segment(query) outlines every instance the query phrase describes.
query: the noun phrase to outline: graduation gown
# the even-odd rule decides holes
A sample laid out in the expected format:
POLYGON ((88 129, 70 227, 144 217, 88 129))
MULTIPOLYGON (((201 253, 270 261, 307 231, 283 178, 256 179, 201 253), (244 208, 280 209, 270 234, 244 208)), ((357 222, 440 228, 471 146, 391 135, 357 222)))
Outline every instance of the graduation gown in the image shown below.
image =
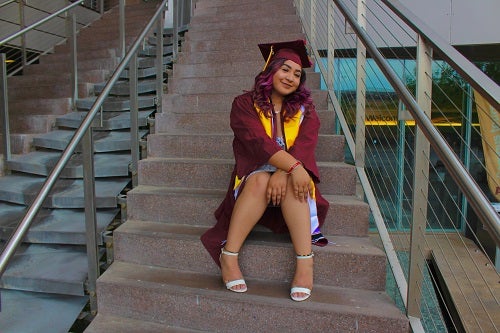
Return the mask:
MULTIPOLYGON (((216 263, 220 267, 219 256, 226 239, 232 213, 236 199, 234 193, 235 184, 255 170, 267 163, 271 156, 282 149, 270 134, 270 129, 272 120, 263 116, 254 105, 253 97, 249 92, 236 97, 233 102, 230 117, 230 124, 234 134, 233 145, 235 164, 230 180, 225 198, 214 213, 217 223, 201 236, 201 241, 216 263)), ((317 218, 320 227, 324 223, 328 209, 329 204, 321 195, 317 185, 320 181, 318 169, 315 158, 315 152, 320 124, 318 116, 313 107, 306 112, 299 111, 296 117, 284 124, 285 129, 284 134, 288 152, 301 162, 310 175, 315 185, 315 197, 317 212, 317 218)), ((280 209, 275 207, 268 207, 258 223, 265 226, 276 233, 286 233, 288 230, 280 209)), ((245 186, 243 181, 241 186, 245 186)))

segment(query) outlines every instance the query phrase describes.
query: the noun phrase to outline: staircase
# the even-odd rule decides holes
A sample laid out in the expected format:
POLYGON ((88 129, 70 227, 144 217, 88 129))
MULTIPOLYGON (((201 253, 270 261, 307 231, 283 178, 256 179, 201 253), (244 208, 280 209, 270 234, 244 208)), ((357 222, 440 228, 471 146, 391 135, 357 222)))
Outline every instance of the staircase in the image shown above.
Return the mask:
MULTIPOLYGON (((120 12, 117 7, 105 13, 103 17, 78 33, 79 98, 76 111, 71 109, 70 88, 69 45, 56 45, 54 53, 40 57, 40 63, 27 66, 22 75, 8 78, 12 150, 14 154, 7 165, 10 172, 0 178, 0 245, 7 240, 19 222, 76 130, 108 78, 119 63, 118 17, 120 12)), ((86 249, 82 162, 80 149, 78 148, 33 223, 21 247, 16 253, 0 281, 1 293, 0 332, 68 332, 88 301, 87 278, 88 267, 86 249)), ((120 223, 122 199, 130 185, 130 121, 127 71, 126 71, 105 102, 103 109, 103 124, 94 133, 98 244, 101 251, 102 269, 112 260, 112 252, 104 253, 112 247, 110 236, 115 225, 120 223)), ((155 86, 149 82, 155 78, 154 60, 155 50, 154 39, 151 44, 146 45, 139 58, 139 76, 140 108, 139 116, 140 136, 145 137, 148 132, 148 120, 156 110, 155 86)), ((158 2, 143 3, 138 1, 126 6, 126 44, 130 45, 148 22, 158 6, 158 2)), ((164 47, 165 61, 171 61, 172 46, 164 47)))
POLYGON ((330 203, 330 210, 323 231, 334 244, 321 248, 315 247, 315 282, 312 296, 307 302, 297 303, 289 299, 289 290, 294 271, 294 253, 288 236, 274 234, 256 227, 241 250, 240 264, 249 288, 246 294, 231 293, 223 286, 219 270, 203 247, 199 238, 215 222, 213 212, 224 197, 233 165, 229 113, 233 97, 252 86, 254 77, 264 64, 256 43, 305 38, 291 0, 199 0, 179 57, 173 68, 173 77, 169 79, 168 94, 164 95, 162 113, 156 114, 155 133, 148 136, 148 155, 139 165, 139 186, 127 193, 127 221, 114 232, 115 261, 98 280, 98 314, 85 332, 196 332, 200 331, 235 332, 409 332, 408 322, 385 292, 386 262, 384 253, 367 238, 369 207, 355 197, 356 178, 355 167, 344 163, 344 137, 333 135, 334 113, 327 110, 327 92, 321 90, 319 73, 308 72, 308 80, 322 123, 317 155, 322 179, 320 186, 322 192, 330 203))

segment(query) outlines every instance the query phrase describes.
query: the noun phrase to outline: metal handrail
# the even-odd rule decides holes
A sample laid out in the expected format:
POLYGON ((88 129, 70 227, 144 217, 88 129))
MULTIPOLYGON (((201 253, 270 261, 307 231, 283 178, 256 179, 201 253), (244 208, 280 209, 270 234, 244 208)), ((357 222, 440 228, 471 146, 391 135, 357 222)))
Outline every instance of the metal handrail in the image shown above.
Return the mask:
POLYGON ((17 38, 35 28, 49 21, 53 18, 58 16, 79 5, 80 5, 85 1, 81 0, 71 4, 61 9, 42 19, 23 29, 0 41, 0 46, 1 46, 7 43, 12 40, 17 38))
POLYGON ((0 4, 0 8, 5 6, 16 1, 17 0, 11 0, 7 1, 3 3, 0 4))
MULTIPOLYGON (((415 120, 417 124, 429 141, 433 149, 449 171, 451 175, 471 205, 481 222, 486 226, 488 231, 496 245, 500 246, 500 217, 491 204, 483 192, 463 165, 440 133, 433 125, 431 120, 424 112, 417 103, 411 94, 395 72, 387 63, 375 44, 369 37, 367 33, 357 24, 356 20, 345 6, 338 0, 333 0, 338 8, 349 22, 352 28, 370 53, 373 58, 395 90, 415 120)), ((482 77, 487 77, 483 73, 482 77)))
POLYGON ((420 35, 422 35, 449 64, 459 74, 477 91, 500 113, 500 86, 482 72, 479 68, 475 66, 451 45, 447 42, 430 28, 420 19, 400 3, 399 0, 382 0, 382 2, 396 14, 399 18, 420 35))
POLYGON ((143 40, 155 22, 166 7, 165 5, 168 0, 163 0, 150 21, 142 31, 116 69, 90 109, 63 152, 60 158, 49 175, 23 218, 11 236, 0 256, 0 277, 3 275, 8 263, 23 239, 37 213, 68 162, 73 154, 78 145, 93 122, 95 117, 100 110, 105 100, 108 96, 113 86, 118 80, 132 58, 142 44, 143 40))

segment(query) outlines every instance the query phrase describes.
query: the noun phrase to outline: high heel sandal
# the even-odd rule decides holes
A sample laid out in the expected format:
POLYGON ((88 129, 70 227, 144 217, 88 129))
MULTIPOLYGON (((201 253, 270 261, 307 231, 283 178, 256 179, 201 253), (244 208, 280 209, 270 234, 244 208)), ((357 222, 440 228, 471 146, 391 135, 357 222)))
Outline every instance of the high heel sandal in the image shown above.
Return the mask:
MULTIPOLYGON (((301 301, 303 301, 307 299, 311 296, 311 289, 303 287, 292 287, 290 292, 290 296, 292 300, 300 302, 301 301), (307 294, 304 296, 294 296, 295 293, 300 293, 307 294)), ((299 259, 312 259, 314 255, 313 251, 310 254, 306 255, 297 255, 296 258, 299 259)))
MULTIPOLYGON (((223 282, 228 290, 239 293, 247 292, 247 288, 246 283, 244 279, 236 279, 238 280, 233 280, 227 282, 223 280, 223 282), (232 288, 238 285, 244 285, 244 288, 238 289, 234 289, 232 288)), ((226 251, 224 247, 221 250, 220 259, 223 254, 225 255, 232 256, 237 256, 240 254, 237 252, 226 251)))

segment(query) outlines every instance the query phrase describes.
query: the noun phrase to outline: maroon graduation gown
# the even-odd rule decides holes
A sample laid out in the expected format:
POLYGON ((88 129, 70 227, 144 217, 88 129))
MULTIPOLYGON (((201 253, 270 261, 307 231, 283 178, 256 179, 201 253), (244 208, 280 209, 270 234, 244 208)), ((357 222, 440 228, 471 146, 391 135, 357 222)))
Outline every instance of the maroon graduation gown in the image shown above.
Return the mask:
MULTIPOLYGON (((275 141, 267 135, 260 119, 250 92, 237 96, 233 102, 230 117, 230 124, 234 134, 233 149, 235 160, 235 166, 232 173, 225 198, 214 213, 217 223, 201 236, 201 241, 216 263, 220 267, 219 255, 227 236, 230 221, 235 202, 234 193, 234 186, 236 174, 241 178, 267 163, 271 156, 281 149, 275 141)), ((299 133, 292 147, 288 147, 288 152, 301 162, 310 175, 316 185, 316 201, 319 224, 321 227, 325 220, 329 204, 321 195, 317 185, 319 181, 319 174, 314 154, 320 125, 319 118, 313 106, 309 111, 305 113, 304 118, 300 125, 299 133)), ((258 223, 267 227, 275 233, 284 233, 289 231, 279 208, 270 207, 265 212, 258 223)))

